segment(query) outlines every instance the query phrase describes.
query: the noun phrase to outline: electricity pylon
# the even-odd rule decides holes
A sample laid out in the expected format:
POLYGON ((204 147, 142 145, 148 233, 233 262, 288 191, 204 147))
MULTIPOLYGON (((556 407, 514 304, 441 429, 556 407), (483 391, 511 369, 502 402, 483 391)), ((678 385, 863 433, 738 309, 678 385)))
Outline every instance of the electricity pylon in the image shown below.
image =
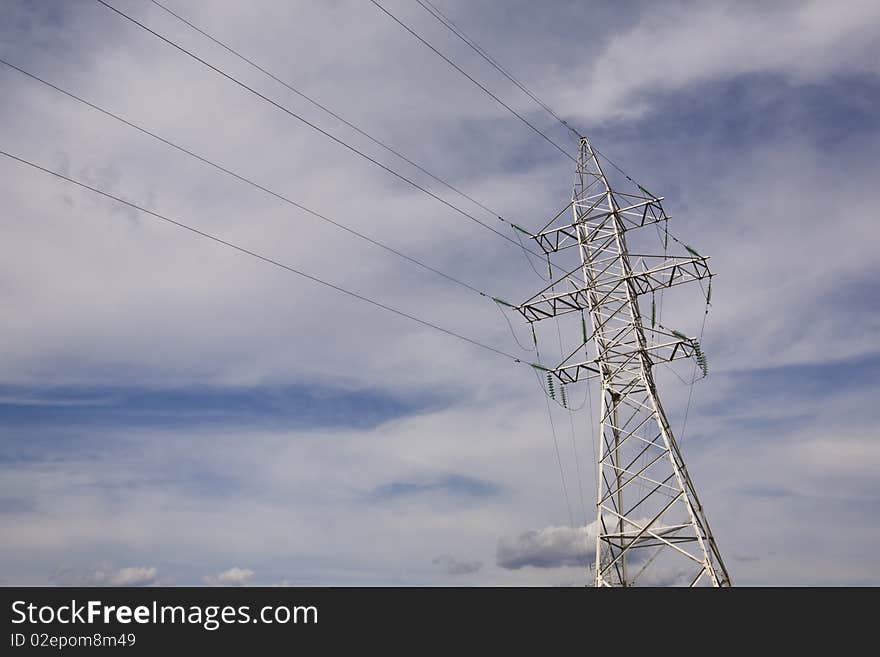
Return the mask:
POLYGON ((565 387, 594 377, 601 381, 595 573, 596 587, 668 584, 730 586, 731 582, 657 392, 653 371, 655 365, 692 357, 706 374, 706 361, 697 340, 658 324, 654 295, 685 282, 705 282, 711 291, 711 276, 707 259, 683 244, 686 255, 669 255, 667 221, 661 200, 637 184, 630 194, 614 190, 587 138, 581 138, 571 205, 573 221, 566 219, 568 207, 532 237, 546 254, 552 283, 516 308, 535 329, 534 323, 566 315, 581 322, 576 349, 556 367, 534 364, 547 376, 551 391, 555 379, 565 401, 565 387), (630 236, 653 229, 664 242, 664 255, 637 254, 627 249, 630 236), (651 303, 651 328, 644 327, 640 303, 651 303), (591 342, 595 350, 595 358, 588 357, 591 342), (564 273, 554 279, 553 267, 564 273), (590 331, 584 314, 589 314, 590 331))

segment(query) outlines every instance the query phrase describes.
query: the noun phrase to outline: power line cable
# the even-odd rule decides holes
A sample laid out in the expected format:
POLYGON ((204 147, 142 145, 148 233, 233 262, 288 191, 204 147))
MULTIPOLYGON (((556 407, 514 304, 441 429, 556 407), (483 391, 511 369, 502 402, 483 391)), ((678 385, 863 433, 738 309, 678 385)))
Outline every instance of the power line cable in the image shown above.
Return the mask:
POLYGON ((456 35, 461 40, 528 96, 563 126, 575 135, 579 139, 584 136, 574 128, 538 97, 484 49, 472 39, 441 11, 428 0, 415 0, 419 5, 456 35))
MULTIPOLYGON (((150 2, 203 36, 315 106, 374 143, 444 186, 470 201, 491 215, 515 228, 518 227, 495 210, 428 170, 383 141, 371 135, 330 108, 314 99, 235 49, 196 25, 191 21, 156 0, 150 2)), ((428 12, 449 29, 543 109, 558 122, 575 136, 576 141, 583 138, 582 134, 519 80, 508 70, 428 0, 415 0, 428 12)), ((591 144, 592 150, 626 178, 641 189, 647 191, 625 171, 605 154, 591 144)), ((470 76, 456 66, 459 71, 509 110, 513 111, 470 76)), ((380 5, 374 2, 381 9, 404 27, 404 25, 380 5)), ((451 64, 455 65, 427 43, 422 41, 429 47, 451 64)), ((532 125, 517 113, 513 112, 515 116, 524 121, 534 130, 532 125)), ((411 29, 413 35, 419 38, 411 29)), ((571 156, 565 153, 572 160, 571 156)))
POLYGON ((75 179, 49 169, 0 149, 0 155, 85 189, 202 237, 302 277, 346 295, 410 320, 423 326, 430 328, 511 360, 516 363, 522 363, 521 359, 506 352, 430 322, 418 317, 332 283, 271 258, 156 212, 75 179))
MULTIPOLYGON (((576 472, 581 509, 583 516, 584 529, 588 524, 587 513, 580 463, 580 459, 577 445, 573 411, 569 404, 564 404, 568 415, 571 441, 575 460, 576 472)), ((554 318, 556 326, 561 360, 565 358, 561 329, 558 315, 554 318)), ((584 533, 584 541, 585 545, 584 560, 585 575, 588 571, 586 562, 589 552, 589 541, 585 531, 584 533)), ((564 396, 564 389, 564 385, 561 388, 564 396)), ((552 288, 555 292, 555 287, 552 288)))
MULTIPOLYGON (((150 0, 150 2, 228 52, 246 63, 374 143, 444 186, 470 201, 488 213, 516 228, 517 227, 495 210, 428 170, 386 143, 371 135, 336 112, 308 95, 211 34, 157 0, 150 0)), ((576 141, 583 138, 582 134, 558 114, 520 81, 484 49, 466 34, 450 19, 428 0, 415 0, 421 6, 456 35, 576 137, 576 141)), ((627 173, 600 151, 591 145, 594 151, 632 183, 638 185, 627 173)), ((475 84, 479 83, 468 76, 475 84)))
MULTIPOLYGON (((568 404, 565 407, 568 413, 570 424, 571 438, 575 459, 577 480, 583 516, 585 526, 587 523, 587 516, 581 472, 579 457, 576 440, 576 436, 573 417, 573 411, 568 404)), ((560 352, 563 353, 561 330, 557 321, 557 330, 559 338, 560 352)), ((560 357, 564 358, 564 355, 560 357)))
POLYGON ((495 217, 504 220, 501 214, 417 163, 393 147, 368 133, 357 125, 346 119, 324 104, 307 95, 302 91, 230 46, 156 0, 149 0, 155 5, 203 36, 262 73, 285 87, 289 90, 342 123, 356 132, 444 186, 468 200, 495 217))
POLYGON ((576 162, 575 158, 549 137, 546 133, 542 131, 493 93, 454 62, 438 50, 410 27, 404 23, 376 0, 370 0, 373 4, 409 33, 469 80, 508 111, 555 148, 567 158, 576 162))
MULTIPOLYGON (((522 246, 514 240, 448 201, 340 139, 213 65, 137 20, 102 0, 95 0, 100 4, 252 93, 363 158, 509 242, 522 246)), ((266 69, 155 0, 149 0, 154 4, 218 45, 300 96, 306 100, 438 182, 475 204, 515 230, 525 232, 517 225, 476 199, 434 174, 393 148, 367 133, 326 106, 314 100, 266 69)), ((375 0, 370 0, 380 9, 476 85, 555 147, 570 160, 577 161, 546 135, 420 36, 389 12, 375 0)), ((592 149, 629 180, 645 191, 640 185, 606 155, 591 145, 592 149)), ((560 123, 577 134, 581 135, 536 97, 532 99, 550 112, 560 123)), ((541 257, 536 251, 525 248, 532 256, 541 257)))
MULTIPOLYGON (((96 2, 149 33, 249 92, 352 152, 409 185, 429 196, 470 220, 478 224, 514 245, 519 246, 515 240, 485 223, 476 217, 399 172, 384 164, 306 119, 285 106, 272 99, 173 41, 155 31, 149 27, 103 0, 96 0, 96 2)), ((501 221, 515 228, 516 226, 504 219, 499 217, 501 221)), ((532 251, 533 255, 540 257, 538 253, 532 251)))
MULTIPOLYGON (((555 453, 561 480, 569 523, 573 533, 578 531, 574 518, 563 467, 557 434, 550 404, 550 397, 545 394, 545 400, 548 419, 555 450, 555 453)), ((587 565, 585 560, 587 555, 578 553, 581 562, 586 571, 587 565)), ((535 339, 535 351, 540 361, 540 353, 538 349, 537 339, 535 339)), ((542 387, 540 374, 536 369, 535 374, 542 387)))
MULTIPOLYGON (((679 442, 679 448, 682 449, 685 438, 685 433, 687 426, 689 412, 692 401, 694 385, 696 381, 696 376, 697 362, 695 361, 689 386, 689 391, 679 442)), ((702 342, 709 310, 709 306, 708 303, 703 317, 699 340, 700 344, 702 342)))
POLYGON ((462 287, 488 298, 493 298, 488 293, 476 287, 400 251, 303 205, 248 178, 208 159, 136 124, 79 96, 41 78, 1 58, 0 63, 60 93, 173 148, 259 190, 335 227, 370 243, 462 287))
MULTIPOLYGON (((564 119, 545 102, 527 87, 472 38, 467 35, 464 31, 428 0, 415 0, 418 4, 454 34, 543 109, 561 125, 579 139, 583 139, 583 134, 564 119)), ((606 155, 591 145, 592 150, 626 178, 641 189, 647 191, 619 166, 606 155)), ((427 42, 420 38, 420 40, 451 64, 455 65, 432 47, 427 42)), ((483 88, 479 83, 470 76, 461 71, 465 75, 474 83, 483 88)), ((419 38, 412 30, 409 31, 419 38)), ((373 0, 374 4, 379 4, 373 0)))
POLYGON ((530 257, 529 254, 530 253, 523 242, 519 231, 515 231, 515 235, 517 240, 519 244, 522 248, 522 253, 524 258, 538 278, 545 280, 549 278, 541 274, 535 266, 530 257))
POLYGON ((496 306, 506 322, 512 336, 514 340, 520 349, 524 351, 535 351, 535 349, 528 347, 521 342, 519 338, 516 334, 512 324, 509 318, 505 312, 501 303, 496 302, 496 306))

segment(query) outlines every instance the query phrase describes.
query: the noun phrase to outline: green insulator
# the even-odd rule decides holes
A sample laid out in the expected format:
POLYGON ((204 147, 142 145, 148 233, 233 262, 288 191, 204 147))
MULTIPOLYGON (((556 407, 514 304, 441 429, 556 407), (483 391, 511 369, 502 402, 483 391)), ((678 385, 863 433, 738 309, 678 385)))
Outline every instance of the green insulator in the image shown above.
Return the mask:
POLYGON ((688 245, 684 244, 684 248, 695 257, 702 257, 697 251, 688 245))
POLYGON ((582 329, 583 339, 584 343, 587 343, 589 339, 586 325, 585 318, 582 311, 582 329))
POLYGON ((537 341, 536 334, 534 326, 534 322, 530 324, 532 339, 533 337, 533 342, 536 349, 537 347, 537 341))
POLYGON ((656 309, 655 300, 653 296, 652 294, 651 318, 651 325, 653 329, 655 327, 656 319, 656 309))
POLYGON ((549 392, 552 399, 556 399, 555 393, 555 389, 552 374, 548 372, 547 375, 547 380, 549 392))
POLYGON ((688 341, 689 339, 687 336, 680 332, 675 330, 671 330, 672 335, 682 340, 688 341))
POLYGON ((567 408, 567 400, 565 384, 560 386, 561 399, 563 407, 567 408))
POLYGON ((705 354, 702 350, 700 345, 698 341, 695 340, 691 343, 693 344, 695 359, 697 364, 701 369, 704 378, 708 373, 708 363, 707 358, 705 354))
POLYGON ((553 278, 552 267, 552 265, 548 254, 547 258, 548 272, 548 276, 551 280, 553 278))
POLYGON ((712 279, 710 275, 709 279, 706 302, 708 306, 709 305, 711 304, 712 284, 712 279))

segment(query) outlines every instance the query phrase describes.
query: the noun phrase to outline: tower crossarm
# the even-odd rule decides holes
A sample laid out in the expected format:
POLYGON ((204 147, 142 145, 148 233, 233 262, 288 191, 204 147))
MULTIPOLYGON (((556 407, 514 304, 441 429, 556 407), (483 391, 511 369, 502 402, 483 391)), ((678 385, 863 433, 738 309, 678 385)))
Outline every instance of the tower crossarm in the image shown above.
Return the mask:
POLYGON ((689 282, 702 280, 713 276, 708 266, 708 258, 701 256, 686 257, 670 256, 635 256, 645 269, 635 270, 628 274, 616 275, 605 272, 601 279, 597 278, 587 286, 580 280, 574 289, 561 292, 552 291, 559 285, 571 281, 574 271, 568 272, 549 286, 516 308, 530 323, 576 311, 591 310, 591 291, 595 292, 594 303, 599 306, 605 303, 625 299, 627 292, 625 284, 629 284, 634 295, 642 295, 689 282), (645 266, 645 261, 652 258, 663 258, 662 264, 649 268, 645 266))
MULTIPOLYGON (((713 275, 708 266, 708 257, 698 256, 689 257, 665 256, 662 264, 636 272, 629 279, 633 285, 635 294, 640 295, 657 291, 684 283, 697 281, 709 278, 713 275)), ((651 259, 656 256, 646 256, 651 259)), ((638 256, 632 256, 638 260, 638 256)))
POLYGON ((696 357, 698 348, 694 339, 674 337, 664 332, 656 331, 672 338, 647 347, 643 350, 638 348, 632 348, 631 344, 622 341, 617 345, 607 345, 604 357, 573 362, 580 349, 555 368, 544 368, 566 385, 597 377, 602 373, 601 366, 606 365, 606 376, 612 378, 631 370, 636 373, 640 365, 639 356, 644 352, 652 365, 668 363, 682 359, 696 357))
MULTIPOLYGON (((664 197, 657 198, 648 198, 626 205, 615 211, 598 208, 598 201, 585 202, 575 201, 573 203, 577 211, 577 223, 570 223, 542 231, 532 236, 542 250, 549 254, 579 245, 578 226, 583 225, 590 231, 614 231, 612 224, 617 214, 624 231, 656 224, 668 220, 660 202, 664 197)), ((600 197, 599 201, 606 200, 600 197)))

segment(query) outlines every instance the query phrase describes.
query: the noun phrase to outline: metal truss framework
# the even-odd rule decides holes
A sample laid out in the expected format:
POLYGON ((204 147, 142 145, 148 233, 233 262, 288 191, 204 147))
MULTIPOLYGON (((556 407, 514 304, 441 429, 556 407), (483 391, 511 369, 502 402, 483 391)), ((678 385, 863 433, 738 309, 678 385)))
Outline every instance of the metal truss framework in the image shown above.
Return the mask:
POLYGON ((570 205, 532 238, 551 260, 576 247, 581 260, 575 268, 563 267, 564 274, 516 308, 530 324, 574 312, 589 314, 592 331, 588 332, 583 318, 583 342, 554 369, 540 366, 566 386, 593 377, 601 380, 600 441, 598 472, 595 586, 626 586, 665 583, 726 586, 732 584, 655 388, 653 366, 682 358, 702 358, 698 342, 680 333, 652 328, 649 342, 641 317, 639 297, 688 282, 705 280, 712 277, 707 260, 688 247, 686 256, 631 254, 626 246, 629 232, 667 221, 661 200, 638 186, 639 194, 614 191, 587 138, 580 141, 575 184, 570 205), (589 343, 595 344, 596 358, 584 357, 589 343), (564 220, 570 207, 574 220, 564 220))

